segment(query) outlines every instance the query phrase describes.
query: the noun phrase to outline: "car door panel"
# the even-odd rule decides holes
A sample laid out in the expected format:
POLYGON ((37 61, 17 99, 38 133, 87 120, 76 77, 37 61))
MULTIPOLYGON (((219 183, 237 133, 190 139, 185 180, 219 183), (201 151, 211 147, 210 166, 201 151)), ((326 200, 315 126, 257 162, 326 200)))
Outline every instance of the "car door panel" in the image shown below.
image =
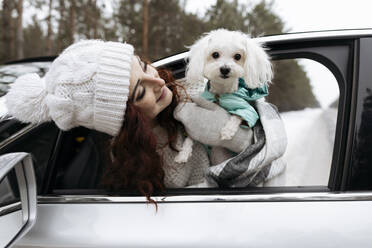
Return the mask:
POLYGON ((369 228, 372 224, 372 218, 365 218, 369 213, 372 206, 372 201, 312 201, 310 202, 181 202, 159 203, 157 213, 153 204, 131 202, 133 203, 61 204, 41 204, 38 209, 39 215, 37 224, 29 234, 19 243, 17 247, 35 246, 40 247, 182 247, 247 247, 250 243, 256 247, 309 247, 365 247, 372 242, 372 232, 369 228))
POLYGON ((0 236, 0 247, 3 247, 8 244, 8 241, 12 240, 17 234, 24 224, 23 221, 22 212, 23 211, 20 210, 16 211, 0 217, 0 226, 2 230, 1 229, 0 236))

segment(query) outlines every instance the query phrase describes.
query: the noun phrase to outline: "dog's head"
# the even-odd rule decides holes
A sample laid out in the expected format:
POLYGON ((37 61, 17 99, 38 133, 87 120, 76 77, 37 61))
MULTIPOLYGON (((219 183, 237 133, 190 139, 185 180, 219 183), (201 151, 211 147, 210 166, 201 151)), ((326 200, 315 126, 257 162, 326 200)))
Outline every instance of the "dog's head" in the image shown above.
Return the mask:
POLYGON ((258 43, 251 39, 246 35, 238 31, 229 31, 225 29, 218 29, 206 34, 191 46, 189 54, 189 62, 186 71, 186 80, 190 82, 197 82, 202 81, 204 76, 214 84, 224 85, 229 84, 237 84, 238 78, 242 77, 249 88, 255 88, 260 87, 272 80, 272 67, 268 56, 262 47, 258 43))

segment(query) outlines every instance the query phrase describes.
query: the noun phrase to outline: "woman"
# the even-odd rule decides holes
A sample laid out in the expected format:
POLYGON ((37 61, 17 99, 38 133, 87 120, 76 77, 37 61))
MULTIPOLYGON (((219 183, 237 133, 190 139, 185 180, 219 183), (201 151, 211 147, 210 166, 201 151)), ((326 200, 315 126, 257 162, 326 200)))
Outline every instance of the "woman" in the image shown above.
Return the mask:
MULTIPOLYGON (((184 138, 181 124, 173 118, 173 112, 178 103, 178 88, 167 71, 158 71, 135 56, 133 47, 129 44, 114 42, 106 42, 95 40, 87 40, 71 45, 56 58, 44 78, 40 78, 37 74, 27 74, 17 79, 6 96, 6 103, 9 113, 21 121, 26 122, 39 123, 53 120, 60 129, 67 130, 78 126, 82 126, 106 133, 114 137, 109 151, 110 161, 104 176, 104 183, 114 188, 121 188, 137 190, 152 201, 150 197, 154 191, 162 190, 166 187, 184 187, 204 182, 204 171, 209 165, 207 153, 203 146, 197 142, 194 146, 192 156, 186 163, 177 163, 173 161, 184 138)), ((240 130, 240 148, 232 147, 235 151, 243 149, 249 142, 247 136, 251 137, 251 133, 240 130)), ((221 145, 229 148, 233 142, 226 144, 216 144, 207 140, 207 145, 221 145)), ((221 117, 220 113, 216 114, 221 117)))
POLYGON ((128 102, 125 117, 129 121, 124 121, 118 136, 114 137, 110 150, 113 155, 103 179, 106 186, 118 188, 128 188, 138 190, 149 198, 154 190, 162 190, 166 188, 177 188, 202 183, 204 179, 203 171, 209 166, 208 156, 202 144, 196 144, 192 157, 185 163, 175 163, 174 159, 183 141, 181 129, 182 125, 174 119, 173 112, 179 101, 178 96, 178 86, 168 71, 162 70, 158 71, 153 67, 142 61, 135 55, 132 60, 128 102))

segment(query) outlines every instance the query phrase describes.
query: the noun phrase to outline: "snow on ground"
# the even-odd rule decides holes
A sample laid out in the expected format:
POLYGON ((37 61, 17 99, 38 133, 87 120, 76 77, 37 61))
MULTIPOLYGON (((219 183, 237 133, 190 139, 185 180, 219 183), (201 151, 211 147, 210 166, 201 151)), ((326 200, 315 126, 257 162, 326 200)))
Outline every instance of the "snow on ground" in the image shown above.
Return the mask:
POLYGON ((299 111, 294 111, 281 113, 282 118, 287 132, 288 143, 284 158, 287 162, 286 172, 266 183, 265 186, 303 186, 328 185, 328 180, 332 158, 335 130, 337 115, 337 109, 318 109, 307 109, 299 111))

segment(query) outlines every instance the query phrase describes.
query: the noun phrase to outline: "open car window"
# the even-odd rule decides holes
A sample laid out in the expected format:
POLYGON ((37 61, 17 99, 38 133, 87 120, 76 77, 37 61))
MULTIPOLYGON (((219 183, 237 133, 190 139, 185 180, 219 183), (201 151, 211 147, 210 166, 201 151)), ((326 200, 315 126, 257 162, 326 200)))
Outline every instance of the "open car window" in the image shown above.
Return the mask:
MULTIPOLYGON (((318 186, 327 188, 330 175, 337 118, 339 88, 335 77, 327 67, 316 61, 308 59, 286 59, 273 61, 276 76, 269 88, 269 95, 266 100, 278 106, 287 133, 288 145, 284 158, 287 163, 287 168, 282 174, 265 183, 263 187, 291 187, 318 186)), ((105 167, 106 159, 103 151, 109 145, 109 138, 100 133, 83 128, 76 128, 68 132, 63 132, 62 144, 58 154, 52 188, 55 193, 74 192, 91 192, 95 190, 102 191, 101 177, 105 167)))

